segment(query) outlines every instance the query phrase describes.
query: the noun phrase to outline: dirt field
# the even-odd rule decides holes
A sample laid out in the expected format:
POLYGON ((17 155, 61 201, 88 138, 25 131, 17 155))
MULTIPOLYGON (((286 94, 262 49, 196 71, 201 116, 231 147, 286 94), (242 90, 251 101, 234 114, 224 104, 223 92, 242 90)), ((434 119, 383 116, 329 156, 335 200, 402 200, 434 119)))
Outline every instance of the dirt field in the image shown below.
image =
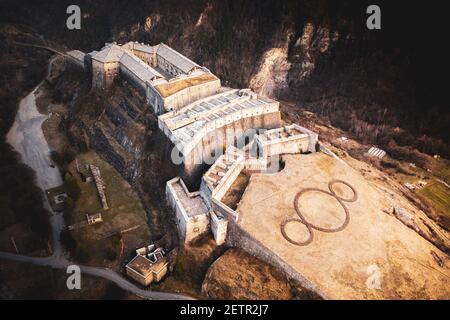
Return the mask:
POLYGON ((394 203, 408 208, 406 203, 394 201, 386 191, 379 189, 346 164, 321 153, 316 154, 285 156, 286 166, 281 172, 268 175, 254 174, 238 206, 240 218, 239 225, 296 270, 328 297, 335 299, 414 298, 421 299, 450 297, 450 263, 441 251, 391 215, 394 203), (281 232, 282 223, 290 218, 299 219, 294 207, 294 199, 297 193, 306 188, 322 189, 303 192, 297 202, 301 213, 306 220, 318 228, 309 231, 305 224, 296 221, 287 223, 284 229, 286 236, 294 242, 304 242, 312 236, 311 243, 301 246, 288 242, 281 232), (346 201, 355 196, 350 188, 341 183, 335 183, 331 187, 336 196, 332 195, 328 183, 334 179, 342 180, 350 184, 358 194, 355 202, 346 201), (343 230, 331 233, 317 230, 321 228, 343 230), (346 226, 346 213, 344 207, 348 208, 348 223, 346 226))
POLYGON ((231 186, 224 196, 221 201, 234 210, 237 208, 237 204, 242 197, 243 194, 248 184, 249 180, 249 176, 241 172, 231 186))
POLYGON ((289 279, 281 272, 277 269, 237 248, 231 248, 213 263, 209 269, 202 286, 202 291, 205 296, 210 299, 232 299, 240 300, 244 299, 279 300, 306 299, 316 299, 318 298, 302 288, 298 283, 289 279))
POLYGON ((160 93, 163 97, 167 97, 176 93, 186 88, 193 86, 198 85, 212 81, 217 79, 216 77, 210 74, 204 74, 199 76, 182 80, 176 81, 171 82, 166 84, 157 85, 156 88, 160 93))

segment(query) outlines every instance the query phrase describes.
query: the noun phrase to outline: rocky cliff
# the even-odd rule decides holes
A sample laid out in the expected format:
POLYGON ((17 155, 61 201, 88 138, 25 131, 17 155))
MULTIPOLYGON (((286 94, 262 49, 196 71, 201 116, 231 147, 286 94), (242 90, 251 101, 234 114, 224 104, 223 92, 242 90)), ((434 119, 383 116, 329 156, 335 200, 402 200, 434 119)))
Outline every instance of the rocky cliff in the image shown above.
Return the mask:
POLYGON ((106 41, 124 42, 134 40, 152 43, 164 42, 209 68, 223 80, 224 85, 239 87, 251 86, 262 94, 296 103, 298 108, 315 112, 335 126, 347 131, 359 139, 389 148, 389 142, 411 146, 431 154, 437 153, 450 157, 448 124, 450 120, 447 104, 445 80, 450 67, 445 52, 441 47, 445 28, 442 4, 430 3, 426 6, 398 1, 378 1, 382 14, 382 30, 370 31, 366 26, 368 1, 298 0, 279 1, 273 0, 258 1, 246 0, 222 1, 217 0, 155 1, 120 0, 112 4, 108 1, 77 1, 82 11, 82 30, 72 31, 65 27, 66 7, 74 1, 3 1, 0 19, 11 22, 32 25, 46 37, 56 40, 69 48, 88 50, 98 49, 106 41))
MULTIPOLYGON (((70 149, 61 152, 78 153, 92 148, 117 170, 133 187, 139 195, 146 210, 150 228, 156 240, 165 235, 176 237, 176 232, 170 232, 175 225, 171 222, 172 216, 164 205, 164 192, 165 182, 177 175, 176 169, 171 164, 170 158, 166 158, 168 142, 159 131, 157 127, 157 119, 152 110, 146 104, 143 97, 130 85, 118 78, 111 89, 105 92, 93 91, 90 86, 90 75, 67 69, 52 82, 47 84, 53 102, 62 103, 67 109, 67 115, 62 124, 65 133, 69 139, 71 145, 70 149)), ((62 158, 67 158, 63 153, 62 158)))

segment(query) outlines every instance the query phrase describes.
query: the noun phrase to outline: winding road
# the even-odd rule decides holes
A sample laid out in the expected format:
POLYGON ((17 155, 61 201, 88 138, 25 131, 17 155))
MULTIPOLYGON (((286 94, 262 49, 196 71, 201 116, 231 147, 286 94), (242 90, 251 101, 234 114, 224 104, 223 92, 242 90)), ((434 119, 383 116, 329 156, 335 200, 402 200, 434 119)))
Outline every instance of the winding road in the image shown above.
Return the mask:
MULTIPOLYGON (((7 141, 17 152, 21 154, 22 161, 35 171, 39 187, 44 191, 62 185, 62 180, 61 175, 58 168, 51 168, 49 155, 51 150, 48 145, 42 130, 42 123, 49 117, 38 112, 36 105, 36 92, 42 83, 41 82, 33 91, 20 101, 18 112, 13 125, 7 135, 7 141)), ((191 297, 183 295, 171 293, 146 290, 141 289, 111 269, 80 265, 69 260, 66 253, 59 240, 60 233, 64 226, 63 214, 52 210, 50 205, 46 196, 44 196, 44 205, 52 214, 50 221, 52 229, 53 255, 46 257, 34 257, 4 252, 0 252, 0 259, 9 260, 25 263, 29 263, 42 266, 46 266, 58 269, 65 269, 70 265, 78 265, 82 273, 85 274, 106 279, 113 282, 119 287, 140 297, 148 299, 165 299, 169 300, 182 299, 192 299, 191 297)), ((47 73, 47 78, 50 74, 52 64, 55 58, 52 58, 49 63, 49 67, 47 73)))

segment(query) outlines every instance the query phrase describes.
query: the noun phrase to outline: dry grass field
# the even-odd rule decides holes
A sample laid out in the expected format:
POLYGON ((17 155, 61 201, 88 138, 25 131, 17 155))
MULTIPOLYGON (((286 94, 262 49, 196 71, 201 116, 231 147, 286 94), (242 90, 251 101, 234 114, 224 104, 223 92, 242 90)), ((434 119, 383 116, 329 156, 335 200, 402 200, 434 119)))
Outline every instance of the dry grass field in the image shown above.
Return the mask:
POLYGON ((214 75, 210 74, 204 74, 199 76, 180 80, 173 81, 166 84, 157 85, 156 88, 163 97, 167 97, 176 93, 184 89, 189 87, 198 85, 218 79, 214 75))
MULTIPOLYGON (((406 199, 394 198, 391 192, 382 189, 367 180, 358 172, 345 163, 321 153, 307 155, 291 155, 282 157, 286 162, 285 168, 278 173, 272 174, 253 174, 237 209, 239 213, 239 226, 250 234, 266 248, 294 269, 328 297, 333 299, 446 298, 450 293, 450 270, 448 264, 444 262, 443 266, 434 258, 435 254, 445 262, 445 255, 429 242, 391 215, 394 204, 409 208, 406 199), (290 218, 298 218, 293 203, 298 192, 306 188, 316 188, 324 191, 308 191, 299 198, 299 207, 304 217, 311 223, 321 228, 337 228, 345 222, 345 212, 343 207, 335 197, 329 194, 329 182, 336 179, 349 183, 357 192, 358 196, 355 202, 342 201, 349 211, 349 221, 347 226, 339 232, 331 233, 312 230, 313 238, 310 244, 303 246, 298 246, 287 241, 281 231, 282 222, 290 218), (379 271, 382 286, 378 289, 372 289, 366 284, 374 269, 379 271)), ((298 242, 306 241, 310 235, 304 224, 297 222, 293 222, 286 225, 285 231, 289 238, 298 242)), ((350 199, 354 195, 349 187, 339 183, 334 185, 333 190, 342 199, 350 199)))

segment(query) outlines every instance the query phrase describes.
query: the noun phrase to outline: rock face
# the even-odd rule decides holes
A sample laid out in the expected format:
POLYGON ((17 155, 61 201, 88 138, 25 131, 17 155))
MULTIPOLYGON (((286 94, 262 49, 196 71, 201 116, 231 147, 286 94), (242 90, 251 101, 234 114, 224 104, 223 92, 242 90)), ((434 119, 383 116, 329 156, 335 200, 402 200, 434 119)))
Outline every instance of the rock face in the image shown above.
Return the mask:
POLYGON ((316 67, 316 61, 329 50, 330 50, 339 38, 339 32, 336 30, 331 33, 329 27, 325 25, 319 25, 317 26, 310 22, 307 22, 304 27, 302 33, 294 43, 291 53, 291 59, 296 67, 291 72, 291 77, 295 77, 295 80, 301 82, 307 80, 313 73, 316 67))
POLYGON ((207 297, 213 299, 312 299, 317 298, 296 284, 288 280, 281 272, 261 261, 236 248, 232 248, 227 251, 211 265, 205 277, 202 287, 202 293, 207 297))
POLYGON ((277 96, 277 92, 288 87, 287 78, 291 63, 287 59, 287 48, 273 48, 265 52, 259 69, 255 76, 250 81, 250 87, 260 94, 269 97, 277 96))
POLYGON ((75 127, 72 128, 72 136, 75 140, 82 139, 101 154, 109 163, 111 163, 120 174, 131 183, 134 179, 139 178, 142 174, 142 166, 140 161, 142 157, 141 150, 144 143, 145 129, 128 117, 120 113, 117 105, 113 104, 111 106, 107 106, 105 110, 113 109, 117 112, 115 118, 112 118, 112 111, 106 111, 100 120, 94 125, 90 124, 83 120, 77 121, 75 127), (142 134, 139 138, 137 134, 142 134))
MULTIPOLYGON (((441 49, 445 27, 445 10, 431 6, 427 9, 419 4, 408 6, 409 12, 402 21, 389 26, 389 33, 375 32, 366 28, 366 1, 303 0, 286 0, 281 6, 278 0, 256 1, 247 0, 225 1, 216 0, 174 1, 155 0, 132 5, 126 0, 117 0, 112 6, 110 1, 100 0, 83 5, 83 28, 75 33, 59 26, 64 25, 66 16, 58 14, 66 10, 67 3, 50 1, 23 6, 11 0, 1 5, 0 16, 4 20, 33 26, 45 37, 88 52, 103 45, 107 40, 122 43, 131 40, 149 43, 163 42, 211 70, 222 79, 225 86, 246 87, 254 77, 254 88, 261 87, 261 94, 274 93, 272 97, 297 103, 308 110, 328 118, 333 125, 345 130, 356 132, 360 124, 355 120, 364 121, 369 125, 378 124, 372 129, 367 129, 358 138, 371 139, 373 144, 382 145, 388 142, 391 135, 399 145, 412 145, 427 153, 450 157, 446 80, 449 66, 446 51, 441 49), (394 134, 390 131, 397 126, 405 130, 404 134, 394 134), (428 39, 426 45, 418 45, 417 39, 428 39), (287 82, 288 90, 283 90, 287 82)), ((404 7, 396 1, 383 3, 383 10, 393 16, 402 16, 404 7)))
POLYGON ((171 166, 170 158, 166 158, 167 141, 161 137, 157 128, 157 119, 153 112, 147 105, 143 97, 131 86, 124 82, 117 81, 109 91, 99 92, 91 91, 89 85, 84 82, 84 74, 72 81, 78 85, 73 90, 75 94, 65 96, 71 87, 73 74, 65 71, 52 89, 55 92, 64 92, 63 100, 68 106, 69 114, 65 125, 71 145, 78 147, 79 152, 90 148, 95 150, 101 157, 116 169, 138 194, 144 206, 152 233, 158 238, 168 234, 176 238, 176 232, 169 232, 173 226, 164 203, 164 183, 176 175, 175 169, 171 166))

